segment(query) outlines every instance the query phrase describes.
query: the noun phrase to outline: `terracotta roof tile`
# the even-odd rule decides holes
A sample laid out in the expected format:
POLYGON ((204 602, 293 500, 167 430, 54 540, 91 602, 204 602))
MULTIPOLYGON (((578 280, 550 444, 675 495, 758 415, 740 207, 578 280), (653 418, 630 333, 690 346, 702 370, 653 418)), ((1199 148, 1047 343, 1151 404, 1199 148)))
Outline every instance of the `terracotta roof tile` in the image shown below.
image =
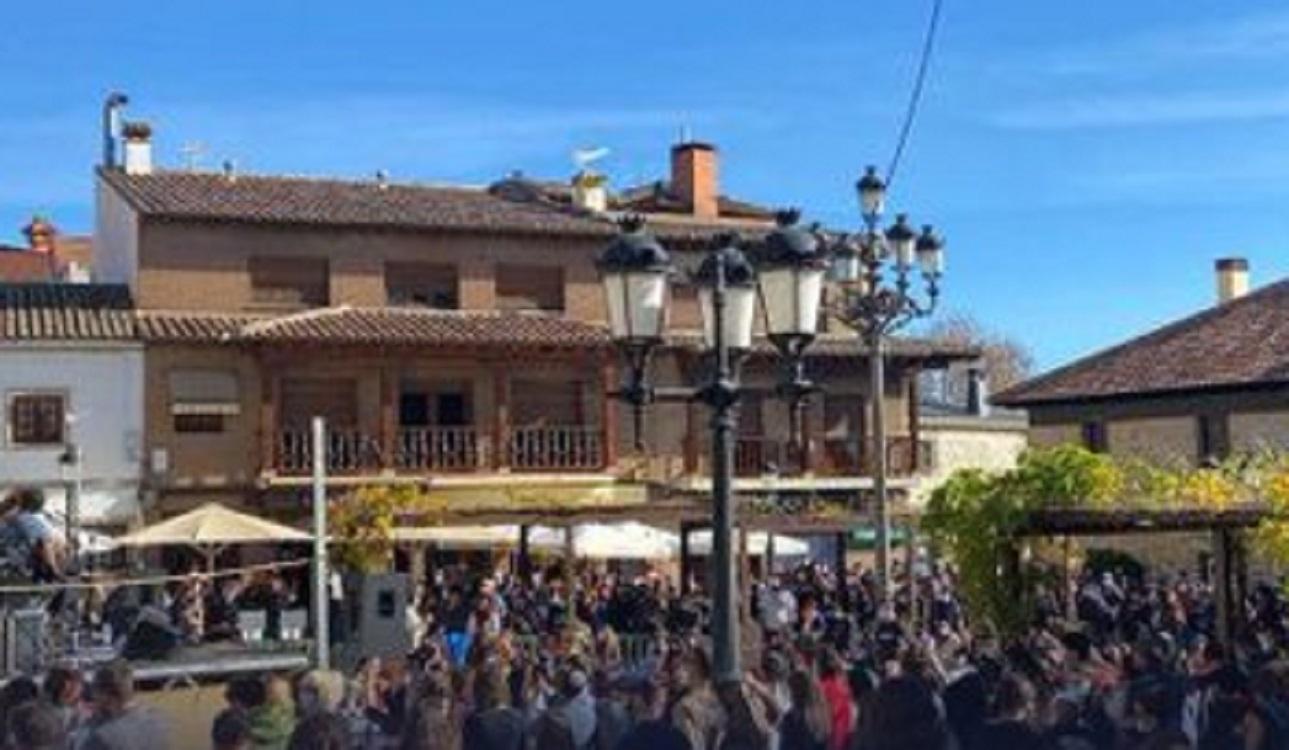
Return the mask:
POLYGON ((1208 309, 1025 382, 994 396, 994 403, 1021 406, 1046 402, 1064 402, 1177 391, 1289 383, 1289 280, 1272 284, 1237 300, 1208 309))
POLYGON ((122 285, 87 284, 34 283, 30 284, 0 284, 0 334, 8 340, 131 340, 135 336, 129 289, 122 285))
POLYGON ((0 282, 11 283, 49 282, 57 279, 60 272, 60 265, 57 259, 53 256, 20 248, 0 248, 0 282))

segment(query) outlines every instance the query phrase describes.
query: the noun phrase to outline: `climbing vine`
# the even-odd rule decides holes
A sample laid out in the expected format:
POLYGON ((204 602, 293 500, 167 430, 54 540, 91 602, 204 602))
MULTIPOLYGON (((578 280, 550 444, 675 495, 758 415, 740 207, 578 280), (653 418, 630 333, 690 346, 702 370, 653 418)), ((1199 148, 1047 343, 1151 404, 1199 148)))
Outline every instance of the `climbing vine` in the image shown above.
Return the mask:
POLYGON ((1269 513, 1252 534, 1256 551, 1283 565, 1289 565, 1289 461, 1277 454, 1244 455, 1218 466, 1196 468, 1156 464, 1139 460, 1119 460, 1070 445, 1024 452, 1013 470, 991 473, 965 469, 950 476, 930 497, 921 522, 935 544, 957 564, 967 605, 974 616, 1004 634, 1014 634, 1026 625, 1030 612, 1029 592, 1039 572, 1021 563, 1014 550, 1016 532, 1034 512, 1045 509, 1132 510, 1198 509, 1216 512, 1251 503, 1266 503, 1269 513))

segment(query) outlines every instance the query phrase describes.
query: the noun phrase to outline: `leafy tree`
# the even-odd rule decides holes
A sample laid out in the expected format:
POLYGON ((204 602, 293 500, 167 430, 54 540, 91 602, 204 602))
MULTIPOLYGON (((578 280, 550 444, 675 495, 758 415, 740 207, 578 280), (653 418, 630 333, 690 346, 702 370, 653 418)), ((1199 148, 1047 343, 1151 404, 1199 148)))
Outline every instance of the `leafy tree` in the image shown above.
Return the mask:
MULTIPOLYGON (((975 346, 981 348, 983 364, 992 390, 1001 391, 1030 377, 1034 367, 1034 358, 1028 346, 1011 336, 988 328, 970 315, 957 313, 938 318, 927 329, 925 335, 929 339, 959 346, 975 346)), ((922 387, 927 396, 946 403, 960 404, 966 401, 969 368, 977 365, 966 363, 954 363, 944 370, 924 373, 922 387)))

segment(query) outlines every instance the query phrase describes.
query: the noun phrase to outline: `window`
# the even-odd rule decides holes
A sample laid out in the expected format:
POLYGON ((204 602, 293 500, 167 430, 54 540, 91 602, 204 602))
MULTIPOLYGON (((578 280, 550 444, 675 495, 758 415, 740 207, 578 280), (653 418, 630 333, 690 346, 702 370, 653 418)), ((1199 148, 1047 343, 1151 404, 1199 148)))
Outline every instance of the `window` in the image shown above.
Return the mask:
POLYGON ((248 265, 252 290, 251 299, 256 305, 281 307, 326 306, 329 300, 328 262, 324 259, 294 258, 251 258, 248 265))
POLYGON ((63 444, 64 440, 66 397, 60 393, 20 393, 10 395, 8 405, 9 441, 12 446, 50 446, 63 444))
POLYGON ((1197 458, 1200 466, 1217 464, 1228 456, 1229 451, 1225 415, 1202 414, 1197 417, 1197 458))
POLYGON ((1097 421, 1091 421, 1082 423, 1082 440, 1084 447, 1093 452, 1100 453, 1105 453, 1108 449, 1108 442, 1105 423, 1097 421))
POLYGON ((173 428, 176 433, 218 433, 224 431, 227 417, 235 416, 240 413, 240 400, 237 374, 231 370, 185 368, 172 370, 169 374, 170 408, 173 419, 173 428))
POLYGON ((452 265, 439 264, 390 262, 385 265, 385 282, 388 304, 399 306, 417 306, 438 309, 459 309, 457 269, 452 265))
POLYGON ((563 270, 557 267, 521 266, 500 265, 496 270, 496 291, 497 309, 511 311, 534 310, 560 312, 564 310, 563 270))

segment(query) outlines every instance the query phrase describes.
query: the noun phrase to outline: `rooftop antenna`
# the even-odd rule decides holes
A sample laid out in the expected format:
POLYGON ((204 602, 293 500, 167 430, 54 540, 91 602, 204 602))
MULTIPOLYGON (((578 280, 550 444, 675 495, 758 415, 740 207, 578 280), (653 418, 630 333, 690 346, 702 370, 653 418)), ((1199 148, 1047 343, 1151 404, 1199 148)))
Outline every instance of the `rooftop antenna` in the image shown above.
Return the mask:
POLYGON ((222 166, 222 171, 225 179, 231 182, 236 181, 236 162, 232 159, 224 159, 222 166))
POLYGON ((388 188, 389 184, 389 174, 387 170, 383 169, 377 169, 375 173, 375 179, 378 188, 383 190, 388 188))
POLYGON ((690 126, 686 123, 680 126, 679 135, 679 144, 686 144, 692 142, 692 134, 690 126))
POLYGON ((190 172, 196 171, 199 166, 200 159, 206 153, 206 147, 201 141, 191 141, 186 143, 181 147, 180 151, 184 164, 185 169, 190 172))

